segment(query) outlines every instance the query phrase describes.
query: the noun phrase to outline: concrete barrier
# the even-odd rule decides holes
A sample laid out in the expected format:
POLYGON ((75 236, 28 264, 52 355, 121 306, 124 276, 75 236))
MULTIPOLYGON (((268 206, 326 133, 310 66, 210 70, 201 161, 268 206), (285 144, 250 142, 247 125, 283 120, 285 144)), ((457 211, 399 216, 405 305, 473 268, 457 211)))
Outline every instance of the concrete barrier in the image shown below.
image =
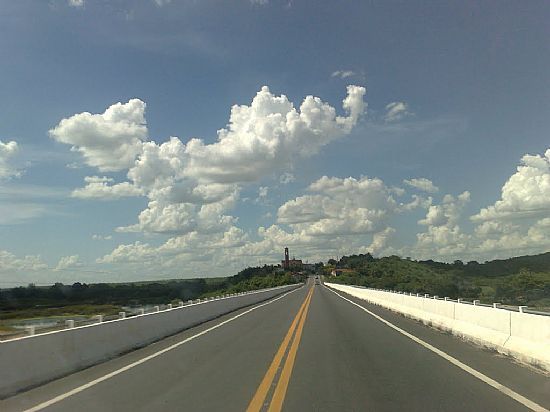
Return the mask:
POLYGON ((60 377, 153 342, 238 309, 264 301, 301 286, 297 284, 256 291, 224 298, 196 303, 181 307, 174 307, 163 311, 150 313, 99 323, 0 342, 0 399, 15 393, 60 377))
POLYGON ((537 366, 550 372, 550 316, 527 313, 515 312, 501 308, 496 305, 490 307, 457 302, 449 300, 438 300, 431 297, 421 296, 413 296, 378 290, 339 284, 325 283, 326 286, 421 321, 428 325, 448 331, 460 337, 513 357, 519 361, 537 366))

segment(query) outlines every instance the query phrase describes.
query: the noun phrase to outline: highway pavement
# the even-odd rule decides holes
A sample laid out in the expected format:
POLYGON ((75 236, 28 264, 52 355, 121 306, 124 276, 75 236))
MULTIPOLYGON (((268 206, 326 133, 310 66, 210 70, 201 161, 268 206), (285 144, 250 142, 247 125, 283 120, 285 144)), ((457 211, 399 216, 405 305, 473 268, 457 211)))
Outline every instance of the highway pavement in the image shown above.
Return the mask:
POLYGON ((538 371, 386 310, 316 284, 310 279, 304 287, 263 303, 237 311, 111 360, 0 401, 0 411, 169 411, 503 411, 550 410, 550 377, 538 371))

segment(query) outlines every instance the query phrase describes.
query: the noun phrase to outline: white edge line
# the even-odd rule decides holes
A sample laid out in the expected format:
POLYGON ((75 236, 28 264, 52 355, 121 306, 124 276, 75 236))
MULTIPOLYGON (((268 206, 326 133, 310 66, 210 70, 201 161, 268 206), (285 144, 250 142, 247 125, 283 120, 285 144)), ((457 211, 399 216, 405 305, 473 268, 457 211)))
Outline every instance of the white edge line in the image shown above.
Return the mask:
POLYGON ((123 367, 93 380, 87 383, 39 404, 31 408, 25 410, 24 412, 33 412, 41 410, 100 383, 135 367, 159 356, 199 337, 241 317, 255 310, 279 300, 302 288, 298 287, 275 298, 251 308, 198 333, 159 351, 145 357, 123 367))
POLYGON ((322 285, 327 289, 341 298, 358 307, 386 325, 397 331, 424 347, 435 353, 451 363, 482 381, 492 387, 515 400, 531 410, 539 412, 550 412, 549 410, 532 401, 509 388, 489 377, 467 365, 452 356, 417 337, 402 329, 372 312, 355 302, 343 296, 329 287, 322 285))

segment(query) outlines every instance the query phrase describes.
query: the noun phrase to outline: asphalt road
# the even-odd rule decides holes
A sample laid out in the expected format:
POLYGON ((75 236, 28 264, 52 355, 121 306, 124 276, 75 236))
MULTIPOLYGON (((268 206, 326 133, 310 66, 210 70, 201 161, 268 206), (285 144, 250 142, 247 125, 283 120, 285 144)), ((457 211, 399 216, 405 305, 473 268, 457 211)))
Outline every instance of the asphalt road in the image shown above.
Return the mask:
POLYGON ((498 390, 322 286, 310 281, 308 285, 260 307, 243 309, 122 356, 1 401, 0 411, 26 410, 65 411, 239 411, 251 410, 329 411, 520 411, 539 406, 550 410, 550 378, 537 371, 517 364, 506 358, 357 299, 346 297, 420 340, 426 342, 502 385, 498 390), (191 340, 150 359, 145 358, 193 336, 191 340), (523 401, 514 400, 509 393, 518 394, 523 401), (222 326, 210 329, 224 321, 222 326))

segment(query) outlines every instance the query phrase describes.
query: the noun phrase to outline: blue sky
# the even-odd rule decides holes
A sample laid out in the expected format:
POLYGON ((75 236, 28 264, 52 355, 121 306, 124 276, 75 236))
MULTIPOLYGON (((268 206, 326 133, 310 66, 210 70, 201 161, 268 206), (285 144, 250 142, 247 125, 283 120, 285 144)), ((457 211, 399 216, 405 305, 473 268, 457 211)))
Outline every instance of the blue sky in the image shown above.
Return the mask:
POLYGON ((549 2, 463 2, 451 4, 429 2, 187 1, 18 0, 0 5, 1 96, 0 103, 0 281, 3 285, 228 275, 247 265, 276 262, 286 245, 298 256, 313 262, 348 253, 395 254, 417 258, 481 260, 548 251, 550 247, 550 158, 548 132, 550 97, 549 2))

